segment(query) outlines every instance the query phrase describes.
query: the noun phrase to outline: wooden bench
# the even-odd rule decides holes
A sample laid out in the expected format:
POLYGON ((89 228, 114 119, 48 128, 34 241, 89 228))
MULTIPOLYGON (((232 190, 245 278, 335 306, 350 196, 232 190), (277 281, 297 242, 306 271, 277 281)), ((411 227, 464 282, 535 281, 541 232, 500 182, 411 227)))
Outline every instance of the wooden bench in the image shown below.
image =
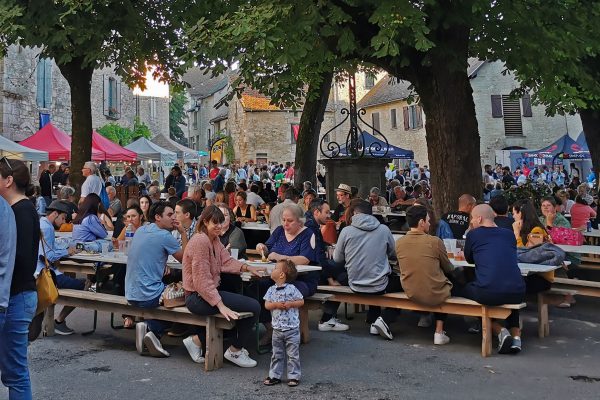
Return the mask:
POLYGON ((593 297, 600 297, 600 282, 584 280, 564 278, 555 278, 553 284, 553 288, 562 289, 566 289, 575 290, 578 295, 588 296, 593 297))
POLYGON ((557 305, 563 302, 565 296, 578 294, 578 291, 565 289, 561 289, 552 287, 550 290, 538 293, 537 295, 538 315, 538 337, 543 338, 549 335, 549 328, 548 305, 557 305))
POLYGON ((330 294, 320 293, 316 293, 311 296, 304 299, 304 304, 299 311, 300 323, 301 343, 307 344, 310 340, 309 319, 308 311, 313 310, 320 309, 322 304, 330 299, 334 296, 330 294))
MULTIPOLYGON (((120 314, 125 314, 150 319, 156 319, 198 326, 206 327, 205 371, 209 371, 221 368, 223 364, 223 329, 232 329, 235 325, 235 321, 228 321, 220 314, 212 316, 200 316, 193 314, 185 307, 168 308, 160 307, 153 309, 140 308, 130 305, 125 298, 121 296, 68 289, 60 289, 57 304, 120 314)), ((51 306, 47 312, 49 315, 45 319, 45 323, 51 325, 47 327, 49 333, 53 333, 54 327, 54 311, 51 306)), ((252 317, 252 313, 245 312, 240 314, 240 318, 252 317)))
POLYGON ((393 308, 417 311, 442 313, 476 317, 482 317, 482 340, 481 353, 484 358, 492 354, 492 338, 491 319, 504 319, 508 317, 512 310, 525 308, 525 303, 511 305, 493 306, 486 306, 465 298, 457 297, 452 297, 448 299, 441 305, 432 307, 418 304, 409 299, 405 293, 390 293, 376 296, 372 295, 354 293, 348 286, 318 286, 318 292, 322 293, 333 294, 334 296, 328 300, 350 303, 393 308))

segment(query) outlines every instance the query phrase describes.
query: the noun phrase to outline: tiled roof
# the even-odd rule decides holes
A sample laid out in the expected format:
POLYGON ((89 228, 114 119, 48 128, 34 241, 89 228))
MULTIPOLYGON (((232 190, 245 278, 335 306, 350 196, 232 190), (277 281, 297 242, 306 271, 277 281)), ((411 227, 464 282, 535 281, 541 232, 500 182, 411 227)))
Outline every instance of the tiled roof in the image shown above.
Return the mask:
POLYGON ((205 98, 226 87, 229 81, 229 78, 234 72, 230 70, 216 77, 212 77, 211 72, 208 70, 194 67, 190 69, 183 75, 182 80, 189 85, 188 90, 190 94, 194 98, 205 98))
POLYGON ((467 71, 468 75, 469 78, 473 78, 476 77, 476 74, 479 69, 484 65, 486 61, 484 60, 480 60, 474 57, 470 57, 468 60, 468 67, 467 71))
POLYGON ((415 93, 408 88, 411 86, 410 82, 399 80, 392 77, 388 74, 382 79, 365 95, 363 97, 357 105, 358 108, 361 108, 398 101, 408 98, 411 93, 415 93))
POLYGON ((264 95, 257 90, 251 88, 245 87, 242 93, 242 96, 240 100, 242 105, 245 110, 254 111, 278 111, 283 109, 271 103, 271 97, 264 95))

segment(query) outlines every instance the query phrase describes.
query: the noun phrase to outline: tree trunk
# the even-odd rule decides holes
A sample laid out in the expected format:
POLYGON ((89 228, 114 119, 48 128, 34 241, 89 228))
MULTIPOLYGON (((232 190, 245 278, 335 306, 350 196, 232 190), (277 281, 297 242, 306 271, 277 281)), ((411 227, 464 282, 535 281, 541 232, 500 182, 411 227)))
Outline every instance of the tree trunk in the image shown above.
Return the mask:
POLYGON ((600 167, 600 111, 596 110, 580 110, 579 112, 581 118, 586 141, 589 148, 593 166, 598 178, 598 170, 600 167))
POLYGON ((91 80, 94 68, 90 67, 82 67, 83 59, 75 58, 70 62, 65 64, 59 65, 59 69, 69 84, 71 95, 72 132, 71 155, 71 171, 69 177, 70 184, 76 189, 78 194, 84 179, 81 172, 84 163, 91 160, 92 150, 92 129, 91 96, 91 80))
POLYGON ((430 50, 430 66, 416 66, 413 82, 426 116, 426 137, 431 174, 431 183, 433 195, 433 206, 438 215, 457 209, 458 198, 466 193, 481 199, 482 193, 480 147, 480 140, 471 86, 467 73, 467 63, 469 36, 469 29, 465 27, 456 27, 438 34, 439 42, 434 50, 430 50))
POLYGON ((296 145, 295 164, 295 186, 301 190, 304 181, 310 181, 316 190, 316 170, 318 146, 321 128, 333 78, 333 71, 321 75, 323 76, 320 85, 313 85, 309 86, 307 99, 304 105, 300 122, 300 126, 296 145))

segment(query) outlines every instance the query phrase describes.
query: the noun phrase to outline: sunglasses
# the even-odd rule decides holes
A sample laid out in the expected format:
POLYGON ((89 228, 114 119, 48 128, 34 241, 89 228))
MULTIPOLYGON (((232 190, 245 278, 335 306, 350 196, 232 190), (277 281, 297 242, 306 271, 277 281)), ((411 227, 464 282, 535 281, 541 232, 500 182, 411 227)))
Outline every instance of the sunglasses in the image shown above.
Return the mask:
POLYGON ((10 163, 7 157, 2 157, 2 159, 0 160, 4 161, 9 168, 10 169, 10 173, 12 176, 13 168, 10 163))

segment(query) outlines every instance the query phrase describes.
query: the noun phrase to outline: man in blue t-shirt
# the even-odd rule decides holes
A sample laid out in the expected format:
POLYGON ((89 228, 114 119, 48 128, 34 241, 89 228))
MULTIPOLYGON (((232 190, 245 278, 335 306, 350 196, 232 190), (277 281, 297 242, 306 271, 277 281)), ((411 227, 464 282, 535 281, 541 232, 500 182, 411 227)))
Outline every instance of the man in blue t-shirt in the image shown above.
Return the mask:
MULTIPOLYGON (((521 275, 517 260, 516 241, 514 234, 508 230, 497 226, 494 222, 495 213, 489 205, 482 204, 474 207, 471 213, 471 224, 473 228, 467 235, 464 251, 466 261, 475 264, 475 280, 463 286, 453 286, 452 295, 465 297, 489 306, 508 304, 519 304, 525 300, 525 283, 521 275)), ((518 310, 512 310, 503 327, 495 319, 492 324, 493 332, 498 335, 499 341, 498 353, 503 354, 510 353, 515 354, 521 350, 521 343, 518 310)))
MULTIPOLYGON (((127 270, 125 280, 125 295, 129 303, 140 308, 157 308, 165 285, 162 279, 165 274, 166 264, 169 254, 181 262, 183 252, 178 242, 171 233, 175 226, 175 213, 172 207, 166 201, 159 201, 151 206, 148 215, 150 223, 139 228, 135 233, 128 254, 127 270)), ((138 353, 142 354, 145 346, 153 357, 168 357, 169 353, 163 349, 159 340, 166 326, 162 321, 148 319, 136 325, 136 346, 138 353)))

